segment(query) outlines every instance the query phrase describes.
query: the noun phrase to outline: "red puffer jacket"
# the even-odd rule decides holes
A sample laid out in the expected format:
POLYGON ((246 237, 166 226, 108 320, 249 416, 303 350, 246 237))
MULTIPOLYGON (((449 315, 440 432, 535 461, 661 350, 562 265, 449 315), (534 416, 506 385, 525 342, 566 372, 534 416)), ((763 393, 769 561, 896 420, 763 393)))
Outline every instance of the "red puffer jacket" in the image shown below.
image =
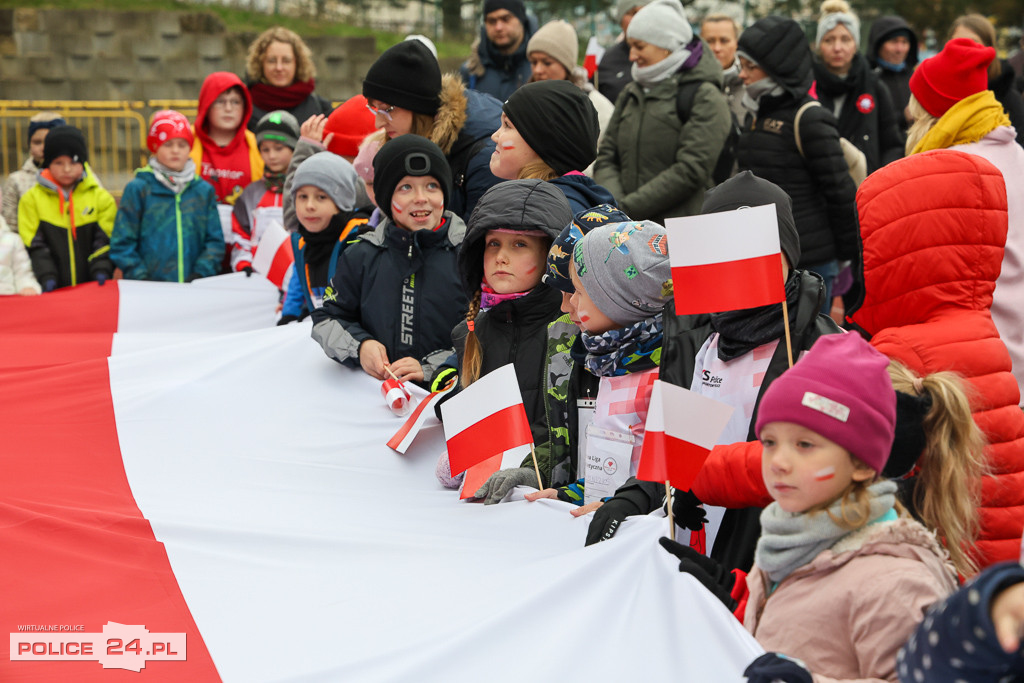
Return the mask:
POLYGON ((986 452, 992 476, 983 479, 977 559, 982 566, 1018 558, 1024 518, 1024 414, 1019 407, 1019 390, 1011 371, 1010 358, 989 313, 1007 234, 1006 186, 999 170, 980 156, 939 149, 895 162, 870 175, 856 195, 863 241, 865 301, 850 319, 872 335, 872 345, 922 375, 950 369, 963 375, 974 390, 970 401, 975 421, 990 442, 986 452))

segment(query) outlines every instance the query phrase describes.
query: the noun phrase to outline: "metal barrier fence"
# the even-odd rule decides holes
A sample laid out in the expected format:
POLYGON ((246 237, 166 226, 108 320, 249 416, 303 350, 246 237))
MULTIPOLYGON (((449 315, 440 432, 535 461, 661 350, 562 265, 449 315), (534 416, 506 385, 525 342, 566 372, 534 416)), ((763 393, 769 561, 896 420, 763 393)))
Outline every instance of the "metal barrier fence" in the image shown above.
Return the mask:
POLYGON ((70 124, 80 128, 85 136, 90 156, 89 163, 102 184, 118 199, 138 168, 146 163, 149 155, 146 145, 148 120, 153 112, 163 109, 175 109, 194 121, 197 111, 197 101, 184 99, 162 99, 158 100, 137 101, 0 100, 0 178, 4 178, 23 164, 28 152, 28 125, 30 117, 41 111, 54 111, 60 113, 70 124))

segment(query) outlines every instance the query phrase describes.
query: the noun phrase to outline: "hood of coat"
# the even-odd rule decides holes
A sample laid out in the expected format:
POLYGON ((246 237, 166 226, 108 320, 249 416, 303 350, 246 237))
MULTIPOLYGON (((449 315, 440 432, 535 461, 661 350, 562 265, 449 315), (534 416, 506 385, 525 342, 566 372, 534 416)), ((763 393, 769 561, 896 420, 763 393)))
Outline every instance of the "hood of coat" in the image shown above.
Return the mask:
POLYGON ((225 147, 232 147, 240 140, 244 140, 244 135, 251 117, 253 107, 249 91, 238 76, 229 72, 215 72, 206 78, 201 87, 198 101, 197 114, 193 128, 196 136, 207 146, 217 146, 210 138, 205 126, 207 116, 215 100, 224 92, 230 88, 237 87, 241 90, 244 106, 242 121, 236 133, 234 142, 225 147))
POLYGON ((1000 273, 1008 225, 1006 187, 1000 170, 980 156, 951 150, 934 150, 893 162, 871 175, 858 189, 857 200, 863 245, 864 301, 849 317, 872 336, 883 329, 925 322, 944 310, 987 311, 991 305, 996 279, 1000 273))
POLYGON ((483 255, 486 235, 489 230, 498 229, 518 231, 541 230, 553 241, 573 218, 572 212, 563 193, 550 183, 538 180, 514 180, 497 184, 488 190, 479 200, 469 220, 469 226, 458 257, 458 266, 465 291, 470 296, 479 289, 483 278, 483 255))
MULTIPOLYGON (((101 187, 91 170, 90 162, 84 162, 82 177, 72 186, 71 194, 80 190, 86 190, 97 187, 101 187)), ((48 191, 56 193, 63 194, 62 190, 58 186, 47 173, 43 173, 48 169, 41 169, 37 174, 36 179, 38 183, 48 191)))
POLYGON ((802 98, 809 90, 813 80, 812 55, 806 35, 801 27, 795 21, 776 15, 772 15, 759 20, 741 33, 737 49, 747 54, 779 85, 798 99, 802 98))
POLYGON ((872 23, 867 44, 868 48, 866 56, 872 67, 877 66, 878 51, 883 43, 890 38, 897 31, 904 30, 909 33, 910 48, 904 63, 910 68, 918 64, 918 38, 907 22, 901 16, 889 15, 878 19, 872 23))
POLYGON ((566 198, 577 203, 580 207, 587 208, 595 207, 606 204, 615 205, 617 201, 608 190, 588 176, 578 173, 574 173, 557 177, 547 182, 562 191, 566 198))
POLYGON ((956 574, 947 554, 933 533, 914 520, 905 518, 868 525, 846 536, 831 548, 822 552, 806 566, 791 575, 795 577, 798 571, 801 576, 822 572, 830 572, 856 558, 871 555, 879 555, 916 560, 922 563, 941 581, 949 583, 951 590, 956 574))

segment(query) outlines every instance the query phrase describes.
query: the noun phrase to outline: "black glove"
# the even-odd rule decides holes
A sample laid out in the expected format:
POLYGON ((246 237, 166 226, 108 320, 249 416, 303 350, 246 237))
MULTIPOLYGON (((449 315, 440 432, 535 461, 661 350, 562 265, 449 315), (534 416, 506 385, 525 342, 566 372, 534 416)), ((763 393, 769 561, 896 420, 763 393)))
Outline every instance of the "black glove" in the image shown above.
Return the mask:
POLYGON ((687 546, 665 537, 661 537, 658 541, 664 549, 680 559, 679 571, 687 573, 693 576, 710 592, 731 611, 735 611, 738 603, 732 597, 732 590, 735 584, 736 578, 735 574, 727 570, 714 560, 698 552, 687 546))
POLYGON ((693 531, 699 531, 708 522, 705 509, 701 507, 701 501, 690 491, 677 491, 673 494, 672 514, 677 525, 693 531))
POLYGON ((276 322, 277 326, 281 326, 293 322, 297 321, 299 318, 293 315, 282 315, 280 319, 276 322))
POLYGON ((107 281, 108 277, 105 273, 97 273, 95 276, 95 280, 100 287, 104 286, 106 281, 107 281))
POLYGON ((42 288, 43 292, 51 292, 55 289, 57 284, 56 279, 52 278, 48 278, 42 282, 42 288))
POLYGON ((250 266, 246 266, 242 268, 242 270, 246 275, 246 277, 251 277, 253 273, 254 272, 252 267, 250 266))
POLYGON ((645 514, 635 498, 637 492, 631 492, 618 493, 596 510, 588 530, 585 545, 591 545, 612 538, 621 524, 627 516, 645 514))
POLYGON ((772 683, 778 681, 785 683, 813 683, 813 677, 804 664, 800 661, 781 654, 769 652, 755 659, 746 669, 744 673, 750 683, 772 683))

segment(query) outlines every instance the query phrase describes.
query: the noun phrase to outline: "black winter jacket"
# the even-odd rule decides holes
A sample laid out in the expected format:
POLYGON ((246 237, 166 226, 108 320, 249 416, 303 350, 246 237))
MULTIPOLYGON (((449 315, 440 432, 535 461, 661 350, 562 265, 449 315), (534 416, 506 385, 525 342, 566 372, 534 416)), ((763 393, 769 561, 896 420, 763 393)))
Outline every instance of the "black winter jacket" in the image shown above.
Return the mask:
POLYGON ((1008 61, 1000 59, 1001 69, 1000 74, 989 81, 988 89, 993 91, 997 99, 1003 107, 1017 133, 1016 141, 1024 147, 1024 100, 1020 91, 1015 86, 1015 71, 1008 61))
MULTIPOLYGON (((675 316, 674 301, 666 306, 664 318, 665 332, 659 379, 689 389, 692 381, 697 353, 714 331, 709 315, 675 316)), ((824 284, 818 276, 807 271, 794 271, 799 280, 799 290, 796 297, 795 310, 796 321, 791 330, 794 358, 811 347, 821 335, 842 332, 830 318, 819 313, 825 296, 824 284)), ((753 562, 753 554, 760 532, 759 507, 727 511, 710 556, 729 569, 738 568, 748 571, 753 562)), ((759 391, 750 422, 747 440, 756 440, 754 429, 757 418, 757 408, 768 386, 788 369, 788 354, 783 339, 777 346, 759 391)), ((623 494, 635 502, 646 500, 649 504, 643 512, 651 512, 663 503, 665 485, 631 479, 615 493, 623 494)))
POLYGON ((874 73, 889 90, 900 130, 905 134, 909 126, 904 112, 909 101, 910 94, 909 81, 915 67, 918 63, 918 41, 916 35, 904 19, 898 16, 888 15, 875 20, 871 26, 865 55, 874 73), (879 64, 879 51, 882 45, 900 30, 909 33, 910 48, 904 61, 905 67, 902 71, 894 71, 879 64))
POLYGON ((357 242, 348 246, 340 258, 334 278, 325 293, 323 307, 314 311, 312 337, 319 342, 328 356, 351 367, 359 367, 359 346, 364 340, 373 339, 383 344, 391 361, 410 356, 422 362, 425 379, 432 376, 433 368, 427 358, 440 350, 446 358, 450 353, 450 332, 467 310, 467 301, 458 277, 456 263, 458 248, 465 234, 465 225, 457 216, 445 210, 445 224, 435 232, 430 230, 406 231, 385 218, 373 231, 363 234, 357 242))
MULTIPOLYGON (((295 116, 300 125, 310 117, 319 114, 329 116, 333 110, 331 103, 315 93, 311 93, 306 99, 294 107, 289 109, 282 108, 295 116)), ((262 117, 269 112, 258 107, 254 103, 252 113, 247 128, 255 134, 257 125, 262 117)))
POLYGON ((819 264, 834 259, 853 259, 859 255, 859 227, 855 203, 856 188, 849 174, 840 146, 834 118, 824 107, 812 106, 805 110, 800 122, 800 132, 804 155, 800 155, 796 145, 793 124, 798 107, 811 99, 807 95, 797 98, 788 92, 778 96, 762 96, 758 113, 748 129, 744 130, 737 145, 738 170, 750 170, 757 176, 779 185, 792 198, 794 219, 800 237, 801 257, 800 267, 819 264))
POLYGON ((626 85, 632 82, 632 63, 629 59, 629 47, 627 42, 624 38, 606 50, 594 74, 593 82, 599 92, 614 104, 626 85))
POLYGON ((906 141, 900 129, 890 91, 871 70, 867 61, 862 55, 856 53, 845 80, 831 73, 819 59, 814 61, 814 72, 816 80, 816 93, 821 104, 831 112, 835 111, 834 103, 836 99, 845 96, 837 118, 839 135, 851 142, 865 154, 869 174, 888 163, 903 157, 906 141))

